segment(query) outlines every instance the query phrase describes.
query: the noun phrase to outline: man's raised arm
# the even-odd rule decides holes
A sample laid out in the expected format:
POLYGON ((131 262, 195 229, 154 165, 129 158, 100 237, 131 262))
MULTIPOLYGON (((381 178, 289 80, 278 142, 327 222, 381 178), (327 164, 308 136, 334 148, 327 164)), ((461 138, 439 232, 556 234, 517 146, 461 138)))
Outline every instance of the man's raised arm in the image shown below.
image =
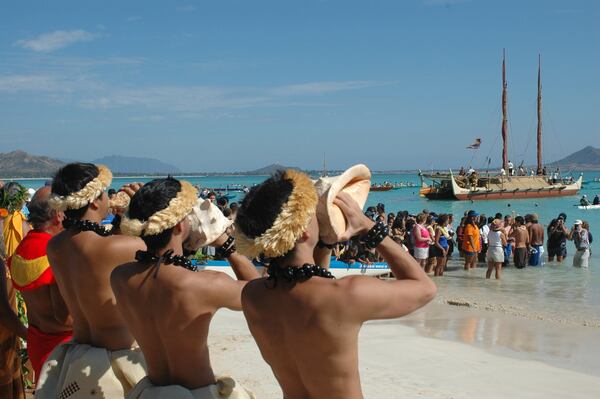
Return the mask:
MULTIPOLYGON (((395 277, 394 281, 384 281, 372 277, 356 276, 343 278, 339 282, 346 298, 347 308, 361 321, 401 317, 423 306, 433 299, 437 290, 435 285, 408 252, 390 238, 386 236, 377 247, 377 249, 389 266, 395 277)), ((337 198, 335 202, 343 212, 348 222, 348 229, 345 235, 351 236, 365 234, 373 227, 374 222, 362 214, 361 208, 351 198, 342 192, 337 198)))

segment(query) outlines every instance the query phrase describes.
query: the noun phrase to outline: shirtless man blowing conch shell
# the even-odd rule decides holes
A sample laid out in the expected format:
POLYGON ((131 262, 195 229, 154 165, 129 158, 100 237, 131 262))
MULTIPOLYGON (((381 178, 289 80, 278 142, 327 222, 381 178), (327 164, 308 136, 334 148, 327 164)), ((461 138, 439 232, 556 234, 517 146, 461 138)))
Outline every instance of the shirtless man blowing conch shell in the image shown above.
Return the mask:
POLYGON ((351 276, 336 280, 325 270, 314 265, 313 251, 319 240, 319 229, 315 214, 317 196, 309 177, 297 171, 289 170, 275 175, 249 192, 238 210, 235 234, 239 251, 253 256, 257 253, 262 253, 271 258, 269 277, 255 280, 247 284, 242 293, 242 306, 251 332, 280 385, 285 399, 313 399, 320 398, 361 399, 362 395, 358 365, 358 334, 363 323, 368 320, 397 318, 412 312, 429 302, 435 295, 436 287, 414 259, 387 235, 384 224, 376 224, 364 215, 358 205, 346 193, 340 193, 334 203, 342 210, 347 222, 347 229, 342 238, 346 240, 353 236, 361 236, 367 247, 375 247, 383 256, 396 277, 395 281, 385 281, 363 276, 351 276))
POLYGON ((147 373, 144 358, 116 307, 116 301, 110 285, 110 274, 116 266, 133 260, 137 250, 146 249, 143 241, 137 238, 111 234, 98 224, 107 216, 109 210, 108 197, 105 191, 110 185, 113 176, 106 167, 83 163, 72 163, 61 168, 53 179, 50 203, 53 208, 64 212, 65 216, 63 223, 65 230, 54 237, 49 243, 47 249, 48 257, 60 291, 73 319, 73 340, 56 348, 49 356, 42 369, 36 393, 38 399, 67 397, 71 399, 92 397, 121 398, 147 373))
POLYGON ((128 394, 128 399, 181 398, 214 399, 220 398, 239 399, 254 398, 253 394, 236 384, 231 378, 216 379, 210 363, 207 341, 210 322, 216 311, 222 307, 241 311, 241 291, 247 281, 259 277, 257 270, 249 260, 236 252, 233 240, 224 234, 211 244, 229 261, 240 281, 234 280, 225 273, 210 271, 196 271, 184 254, 184 242, 190 238, 191 223, 188 218, 198 201, 196 189, 188 182, 167 178, 152 181, 140 189, 132 198, 128 212, 123 218, 120 229, 127 234, 141 236, 147 246, 147 251, 139 251, 136 255, 136 261, 117 267, 110 276, 119 309, 144 353, 148 363, 148 375, 128 394))

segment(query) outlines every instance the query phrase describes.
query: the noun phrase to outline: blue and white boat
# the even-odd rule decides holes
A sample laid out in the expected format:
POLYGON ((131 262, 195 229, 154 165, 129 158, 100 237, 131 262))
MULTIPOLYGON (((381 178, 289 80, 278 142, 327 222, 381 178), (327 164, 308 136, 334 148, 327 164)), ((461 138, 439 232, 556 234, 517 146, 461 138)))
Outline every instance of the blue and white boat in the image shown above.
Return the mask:
MULTIPOLYGON (((340 278, 351 275, 361 275, 377 277, 390 273, 391 271, 386 262, 379 262, 368 264, 364 264, 357 262, 350 264, 337 260, 331 260, 329 271, 337 278, 340 278)), ((235 278, 235 274, 228 261, 220 260, 210 260, 205 263, 195 263, 199 270, 208 270, 224 272, 234 278, 235 278)), ((264 266, 260 265, 256 265, 258 271, 262 274, 264 270, 264 266)))

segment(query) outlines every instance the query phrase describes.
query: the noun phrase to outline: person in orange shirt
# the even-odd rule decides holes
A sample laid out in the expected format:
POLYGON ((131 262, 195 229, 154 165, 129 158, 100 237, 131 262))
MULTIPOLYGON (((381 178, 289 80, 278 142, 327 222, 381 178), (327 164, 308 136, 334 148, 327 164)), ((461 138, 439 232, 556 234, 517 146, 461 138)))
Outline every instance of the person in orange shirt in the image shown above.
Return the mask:
POLYGON ((481 251, 481 247, 480 234, 478 225, 479 215, 476 211, 472 210, 468 212, 464 232, 464 238, 462 246, 465 256, 465 260, 464 269, 467 270, 475 268, 478 253, 481 251))

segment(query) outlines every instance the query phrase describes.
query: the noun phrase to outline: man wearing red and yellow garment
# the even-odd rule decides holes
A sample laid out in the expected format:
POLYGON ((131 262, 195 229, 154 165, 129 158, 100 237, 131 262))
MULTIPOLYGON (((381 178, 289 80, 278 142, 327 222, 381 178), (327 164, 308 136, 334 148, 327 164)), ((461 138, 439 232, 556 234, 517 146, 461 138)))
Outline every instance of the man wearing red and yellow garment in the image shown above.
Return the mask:
POLYGON ((71 339, 72 335, 72 322, 67 308, 59 291, 46 254, 47 244, 53 236, 62 230, 63 213, 51 209, 47 202, 50 192, 50 187, 45 187, 38 190, 29 204, 29 221, 33 228, 20 243, 8 264, 11 272, 14 286, 21 292, 26 303, 29 324, 27 334, 27 350, 34 369, 36 382, 39 376, 44 361, 56 346, 71 339))

